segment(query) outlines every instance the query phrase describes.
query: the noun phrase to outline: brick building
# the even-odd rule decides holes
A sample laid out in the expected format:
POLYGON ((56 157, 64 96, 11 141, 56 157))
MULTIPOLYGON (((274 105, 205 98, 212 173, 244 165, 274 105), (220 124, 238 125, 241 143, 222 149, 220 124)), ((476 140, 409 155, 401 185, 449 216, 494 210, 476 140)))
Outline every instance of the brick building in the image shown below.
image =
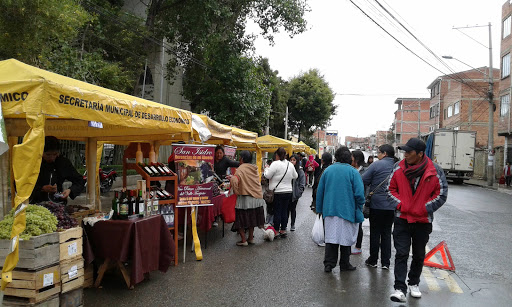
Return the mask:
POLYGON ((384 130, 386 131, 376 131, 376 145, 379 146, 385 144, 392 144, 392 132, 388 130, 384 130))
MULTIPOLYGON (((442 76, 435 79, 428 87, 431 93, 430 103, 429 118, 430 123, 429 130, 432 131, 438 128, 449 128, 458 130, 477 131, 477 147, 486 148, 488 140, 488 134, 489 104, 487 99, 487 95, 489 84, 488 79, 489 67, 479 68, 442 76)), ((498 82, 500 73, 500 69, 494 69, 493 74, 495 82, 494 91, 495 95, 494 102, 498 104, 498 82)), ((502 146, 504 141, 504 137, 498 137, 496 124, 495 126, 494 139, 494 147, 502 146)), ((494 122, 498 122, 499 112, 494 112, 494 122)))
POLYGON ((361 137, 345 136, 345 145, 350 148, 352 149, 356 149, 367 150, 370 148, 370 138, 368 137, 361 137))
POLYGON ((428 133, 431 126, 430 113, 430 98, 397 98, 394 103, 398 105, 398 109, 395 112, 395 132, 395 141, 397 146, 405 144, 410 138, 417 137, 420 135, 428 133))
POLYGON ((512 10, 512 4, 507 0, 502 7, 502 15, 501 42, 500 55, 501 71, 499 87, 499 92, 496 98, 498 99, 497 108, 498 121, 497 124, 498 135, 503 136, 504 138, 504 161, 512 162, 512 125, 510 107, 511 95, 512 79, 510 75, 511 71, 511 62, 512 40, 511 30, 512 10))

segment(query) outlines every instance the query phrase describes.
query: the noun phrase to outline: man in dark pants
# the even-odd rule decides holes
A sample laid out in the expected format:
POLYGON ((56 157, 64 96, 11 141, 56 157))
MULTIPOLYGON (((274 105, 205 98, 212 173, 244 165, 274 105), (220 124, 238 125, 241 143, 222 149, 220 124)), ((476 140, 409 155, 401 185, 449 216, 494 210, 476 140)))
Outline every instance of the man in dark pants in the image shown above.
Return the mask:
POLYGON ((419 283, 425 256, 425 248, 432 230, 433 213, 445 203, 447 198, 448 187, 443 170, 429 159, 424 153, 426 146, 424 142, 417 138, 412 138, 403 146, 398 148, 405 151, 405 159, 396 164, 390 179, 388 189, 389 201, 396 205, 395 217, 393 234, 394 244, 396 250, 394 271, 395 279, 394 287, 396 291, 391 294, 390 299, 396 302, 406 302, 407 284, 408 284, 411 296, 415 298, 421 298, 419 283), (408 282, 406 285, 407 269, 407 264, 411 243, 413 256, 408 276, 408 282))

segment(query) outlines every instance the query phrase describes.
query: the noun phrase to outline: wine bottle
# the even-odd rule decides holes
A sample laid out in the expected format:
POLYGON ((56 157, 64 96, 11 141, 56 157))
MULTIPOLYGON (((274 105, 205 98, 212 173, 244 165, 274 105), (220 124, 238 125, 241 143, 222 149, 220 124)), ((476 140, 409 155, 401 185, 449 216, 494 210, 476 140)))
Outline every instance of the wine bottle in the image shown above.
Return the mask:
POLYGON ((164 195, 166 199, 172 199, 172 195, 164 189, 160 189, 160 190, 164 195))
POLYGON ((172 176, 174 175, 172 171, 164 164, 162 163, 157 163, 161 166, 159 167, 162 167, 165 172, 166 172, 167 176, 172 176))
MULTIPOLYGON (((152 203, 154 198, 150 199, 149 198, 146 202, 146 214, 144 215, 148 216, 151 216, 152 208, 152 203)), ((147 195, 151 195, 151 192, 153 191, 151 191, 147 193, 147 195)))
POLYGON ((138 217, 142 217, 144 214, 145 209, 145 205, 144 200, 142 196, 142 190, 139 190, 138 196, 136 202, 136 212, 134 212, 140 216, 138 217))
POLYGON ((154 176, 161 176, 160 172, 156 169, 154 165, 151 165, 154 163, 151 163, 147 165, 151 170, 154 174, 154 176))
POLYGON ((121 200, 119 214, 120 219, 127 219, 128 217, 129 205, 127 192, 123 192, 121 198, 121 200))
POLYGON ((159 164, 160 163, 152 163, 153 166, 155 166, 162 176, 166 176, 168 175, 165 171, 159 164))
POLYGON ((119 217, 119 192, 117 191, 115 191, 115 195, 113 199, 112 200, 112 206, 113 214, 111 218, 113 220, 117 220, 119 217))
POLYGON ((128 204, 129 208, 128 209, 128 216, 132 216, 134 214, 135 198, 134 200, 133 190, 131 190, 129 191, 128 204))
POLYGON ((146 165, 145 164, 140 162, 140 163, 137 164, 150 176, 155 176, 154 172, 146 165))
POLYGON ((158 198, 159 199, 164 200, 162 199, 166 199, 165 195, 157 188, 155 188, 155 192, 158 198))

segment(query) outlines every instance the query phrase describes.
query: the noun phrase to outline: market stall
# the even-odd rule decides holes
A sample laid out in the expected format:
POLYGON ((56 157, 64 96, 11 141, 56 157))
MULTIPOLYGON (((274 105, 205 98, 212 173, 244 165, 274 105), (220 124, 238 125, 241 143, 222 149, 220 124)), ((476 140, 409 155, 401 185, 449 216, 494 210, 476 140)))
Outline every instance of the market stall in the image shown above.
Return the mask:
MULTIPOLYGON (((2 272, 2 289, 12 281, 12 272, 18 261, 19 234, 25 229, 25 212, 26 204, 38 177, 43 151, 45 134, 65 140, 78 140, 86 142, 87 170, 89 174, 97 174, 98 169, 97 158, 97 151, 102 142, 127 145, 131 142, 147 142, 157 149, 159 145, 179 140, 188 141, 192 136, 192 114, 188 111, 178 109, 100 87, 42 70, 12 59, 0 62, 0 90, 10 152, 12 191, 16 191, 13 207, 18 209, 15 213, 15 226, 11 234, 13 251, 7 255, 2 272), (17 145, 19 136, 23 136, 23 142, 17 145)), ((88 189, 88 199, 95 208, 99 208, 99 200, 96 189, 88 189)), ((88 186, 97 186, 97 178, 89 175, 88 186)))

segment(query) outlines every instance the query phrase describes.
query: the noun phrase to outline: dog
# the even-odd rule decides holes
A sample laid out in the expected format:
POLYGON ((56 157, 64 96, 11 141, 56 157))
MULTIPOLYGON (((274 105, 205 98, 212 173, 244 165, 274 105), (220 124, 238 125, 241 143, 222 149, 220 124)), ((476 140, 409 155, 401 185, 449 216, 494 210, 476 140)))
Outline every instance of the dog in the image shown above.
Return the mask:
POLYGON ((267 225, 264 229, 264 240, 272 242, 277 234, 277 232, 272 225, 267 225))

